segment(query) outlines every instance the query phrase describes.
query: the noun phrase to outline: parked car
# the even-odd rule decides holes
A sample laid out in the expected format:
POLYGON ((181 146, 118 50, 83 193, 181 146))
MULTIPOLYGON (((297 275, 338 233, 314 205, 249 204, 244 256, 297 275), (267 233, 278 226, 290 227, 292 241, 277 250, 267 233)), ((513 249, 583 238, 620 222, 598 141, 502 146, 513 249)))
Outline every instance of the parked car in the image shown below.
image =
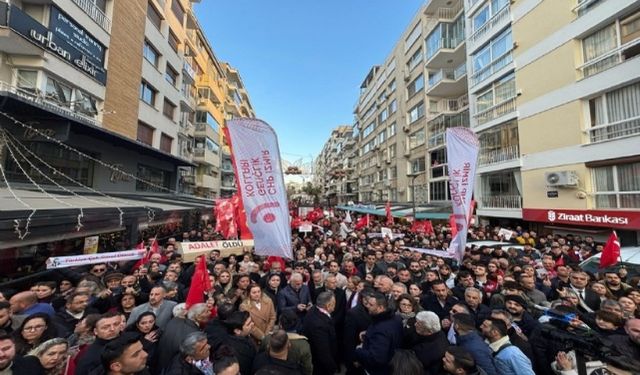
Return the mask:
MULTIPOLYGON (((624 265, 628 272, 628 278, 640 275, 640 247, 621 247, 621 261, 623 261, 614 267, 619 267, 624 265)), ((596 254, 580 263, 581 269, 594 274, 603 271, 599 268, 600 256, 602 254, 596 254)))

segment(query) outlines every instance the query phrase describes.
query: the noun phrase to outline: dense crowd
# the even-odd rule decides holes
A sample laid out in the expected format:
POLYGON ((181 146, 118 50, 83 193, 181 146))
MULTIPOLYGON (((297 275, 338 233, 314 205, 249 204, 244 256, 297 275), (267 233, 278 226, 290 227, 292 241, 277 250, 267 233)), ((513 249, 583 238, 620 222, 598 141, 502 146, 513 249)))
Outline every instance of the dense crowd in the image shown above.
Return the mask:
MULTIPOLYGON (((84 269, 62 269, 48 279, 39 281, 24 290, 0 290, 0 375, 123 374, 207 375, 286 374, 324 375, 337 373, 378 375, 395 374, 579 374, 581 366, 633 373, 640 372, 640 280, 625 268, 606 269, 594 276, 577 267, 579 262, 603 250, 591 237, 542 235, 516 227, 511 242, 518 247, 473 246, 473 240, 503 240, 497 228, 474 228, 469 231, 469 244, 461 265, 447 258, 408 249, 413 248, 446 249, 451 238, 449 226, 435 225, 431 234, 412 233, 410 225, 393 224, 394 239, 381 235, 381 222, 357 230, 341 216, 320 218, 312 233, 291 232, 295 260, 244 254, 222 258, 216 249, 197 260, 206 262, 212 287, 202 298, 203 303, 184 304, 197 264, 185 264, 171 237, 144 263, 93 264, 84 269)), ((180 241, 197 241, 220 237, 210 226, 179 235, 180 241)))

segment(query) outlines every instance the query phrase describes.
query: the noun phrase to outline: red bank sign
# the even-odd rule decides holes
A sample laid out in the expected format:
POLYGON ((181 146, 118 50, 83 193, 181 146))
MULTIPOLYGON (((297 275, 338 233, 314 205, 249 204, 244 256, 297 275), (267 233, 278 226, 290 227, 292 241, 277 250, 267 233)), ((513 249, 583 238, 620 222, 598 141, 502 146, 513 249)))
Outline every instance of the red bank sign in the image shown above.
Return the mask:
POLYGON ((621 211, 599 210, 576 210, 554 209, 528 209, 526 207, 523 211, 523 219, 531 221, 552 223, 604 227, 626 229, 635 229, 640 230, 640 211, 621 211))

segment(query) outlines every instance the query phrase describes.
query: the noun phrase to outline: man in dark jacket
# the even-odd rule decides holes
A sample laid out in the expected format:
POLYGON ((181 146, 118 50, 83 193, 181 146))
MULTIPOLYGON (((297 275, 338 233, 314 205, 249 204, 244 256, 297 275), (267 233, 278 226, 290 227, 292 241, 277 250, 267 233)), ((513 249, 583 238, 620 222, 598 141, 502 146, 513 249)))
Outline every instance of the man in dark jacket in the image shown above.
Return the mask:
POLYGON ((210 346, 208 343, 206 334, 198 331, 188 334, 180 344, 180 351, 168 365, 164 375, 200 375, 205 374, 206 369, 212 369, 212 364, 209 359, 210 355, 210 346))
POLYGON ((223 322, 235 311, 235 306, 230 303, 224 303, 218 306, 217 317, 208 322, 204 330, 208 337, 209 343, 213 352, 216 352, 217 350, 224 342, 229 335, 226 327, 223 322))
POLYGON ((256 374, 259 371, 263 371, 266 373, 272 373, 294 375, 302 375, 299 364, 293 361, 288 360, 289 344, 289 338, 287 332, 283 330, 277 330, 271 335, 268 350, 257 355, 254 361, 252 373, 256 374))
POLYGON ((240 373, 247 374, 251 374, 253 363, 256 353, 256 347, 249 335, 254 325, 248 312, 244 311, 236 311, 231 314, 224 322, 229 334, 224 343, 230 347, 238 361, 240 369, 240 373))
POLYGON ((40 364, 39 360, 34 356, 20 357, 16 357, 15 343, 13 338, 14 337, 6 333, 2 332, 0 334, 0 373, 30 375, 44 375, 44 370, 40 364))
MULTIPOLYGON (((112 340, 106 344, 101 354, 102 368, 103 372, 99 371, 99 367, 91 371, 91 375, 100 373, 105 374, 122 374, 145 375, 151 375, 146 365, 148 356, 144 350, 138 334, 131 332, 125 332, 120 336, 112 340)), ((84 374, 77 371, 76 374, 84 374)))
POLYGON ((452 316, 454 330, 456 333, 456 342, 458 346, 465 349, 472 355, 476 365, 482 369, 488 375, 498 375, 493 362, 493 353, 488 345, 476 330, 476 321, 474 317, 468 314, 462 313, 457 313, 452 316))
POLYGON ((94 333, 96 337, 95 341, 88 347, 84 355, 77 360, 76 374, 89 374, 91 370, 101 366, 101 354, 108 343, 119 336, 121 327, 122 319, 119 313, 111 312, 102 315, 95 324, 94 333))
POLYGON ((360 333, 366 330, 371 323, 371 318, 363 304, 365 299, 374 292, 370 289, 364 289, 360 294, 360 301, 355 307, 347 311, 344 326, 344 357, 347 370, 347 375, 360 375, 364 374, 364 370, 360 367, 354 367, 356 346, 361 345, 360 333))
POLYGON ((61 310, 57 311, 52 320, 56 326, 59 336, 65 338, 69 337, 74 331, 76 326, 87 314, 93 312, 87 310, 89 295, 82 293, 77 293, 75 292, 67 296, 65 306, 61 310))
POLYGON ((311 298, 309 288, 303 284, 303 276, 298 273, 293 273, 290 278, 289 285, 282 289, 278 295, 278 313, 287 310, 295 311, 297 314, 299 319, 300 329, 307 311, 311 305, 311 298))
POLYGON ((168 322, 166 327, 160 338, 158 345, 158 368, 166 368, 180 350, 180 345, 189 334, 200 331, 199 325, 199 321, 206 322, 210 315, 210 311, 205 303, 195 304, 189 309, 186 317, 182 317, 176 316, 168 322))
POLYGON ((521 329, 525 336, 530 337, 534 330, 541 324, 526 310, 527 304, 523 297, 516 295, 509 295, 505 297, 505 308, 512 316, 513 321, 521 329))
POLYGON ((389 364, 393 356, 396 349, 400 347, 402 340, 402 322, 400 317, 394 314, 393 309, 390 308, 388 299, 382 293, 376 292, 371 296, 367 297, 366 307, 372 318, 372 323, 364 334, 363 345, 355 351, 355 360, 371 375, 388 375, 391 371, 389 364))
POLYGON ((442 370, 442 359, 449 345, 447 338, 441 327, 440 318, 434 313, 430 311, 421 311, 416 316, 415 330, 417 334, 416 341, 412 343, 412 349, 415 353, 417 357, 423 365, 426 374, 433 375, 439 374, 442 370))
POLYGON ((331 314, 335 308, 336 302, 334 294, 329 291, 324 291, 318 295, 315 306, 310 309, 303 325, 302 333, 308 338, 311 349, 313 364, 313 375, 333 374, 338 370, 336 338, 336 333, 334 323, 331 314))
POLYGON ((450 295, 450 292, 444 281, 437 280, 432 283, 432 294, 430 295, 423 296, 420 302, 424 310, 435 312, 441 320, 447 318, 452 307, 458 300, 454 297, 450 295))

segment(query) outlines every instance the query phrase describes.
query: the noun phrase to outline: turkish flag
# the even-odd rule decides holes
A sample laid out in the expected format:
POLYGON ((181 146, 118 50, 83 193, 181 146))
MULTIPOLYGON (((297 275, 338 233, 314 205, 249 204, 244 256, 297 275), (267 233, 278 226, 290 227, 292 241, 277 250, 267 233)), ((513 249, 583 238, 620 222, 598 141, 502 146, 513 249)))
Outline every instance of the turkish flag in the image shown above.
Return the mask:
POLYGON ((599 268, 605 268, 617 264, 619 260, 620 256, 620 250, 621 246, 616 232, 613 231, 606 243, 603 250, 601 254, 599 268))
POLYGON ((232 202, 232 199, 217 199, 216 202, 216 224, 215 231, 221 233, 225 239, 233 238, 237 237, 237 229, 235 217, 235 208, 232 202))
POLYGON ((391 213, 391 206, 390 201, 387 201, 387 202, 385 206, 386 218, 387 220, 386 225, 390 226, 394 224, 394 222, 393 217, 391 213))
POLYGON ((365 226, 368 227, 369 225, 369 214, 366 214, 366 215, 360 218, 356 223, 354 228, 357 230, 364 228, 365 226))
POLYGON ((424 232, 428 234, 434 234, 434 229, 431 221, 429 220, 427 220, 423 222, 423 224, 424 232))
POLYGON ((211 289, 211 285, 209 277, 209 273, 207 267, 206 260, 203 255, 200 257, 191 281, 191 285, 185 302, 187 309, 195 304, 204 302, 204 294, 211 289))
POLYGON ((412 232, 417 233, 424 233, 425 231, 424 222, 422 221, 414 220, 412 223, 411 230, 412 232))

